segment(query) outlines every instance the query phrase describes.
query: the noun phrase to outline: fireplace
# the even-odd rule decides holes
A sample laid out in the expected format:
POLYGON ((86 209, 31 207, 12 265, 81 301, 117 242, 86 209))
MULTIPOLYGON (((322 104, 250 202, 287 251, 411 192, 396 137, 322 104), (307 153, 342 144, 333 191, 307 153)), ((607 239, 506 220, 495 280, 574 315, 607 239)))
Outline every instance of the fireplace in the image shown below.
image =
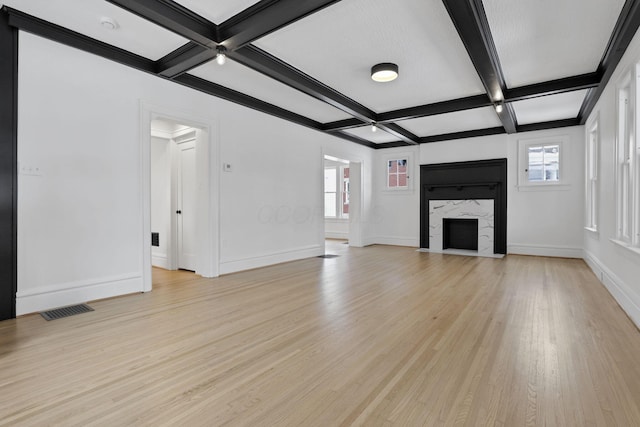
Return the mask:
MULTIPOLYGON (((477 251, 470 249, 461 249, 466 254, 494 257, 507 253, 507 159, 493 159, 463 162, 420 165, 420 250, 432 252, 447 252, 462 251, 452 246, 470 246, 466 243, 445 243, 443 248, 444 219, 466 219, 477 220, 477 251)), ((466 234, 473 234, 470 230, 466 234)))
POLYGON ((477 251, 478 249, 478 219, 443 218, 443 250, 450 249, 455 249, 477 251))
POLYGON ((441 252, 450 253, 464 251, 469 255, 472 250, 474 255, 489 257, 494 257, 494 200, 473 199, 471 200, 430 200, 429 205, 429 252, 441 252), (454 234, 446 236, 447 228, 453 226, 454 234), (468 240, 473 240, 473 244, 469 245, 468 240))

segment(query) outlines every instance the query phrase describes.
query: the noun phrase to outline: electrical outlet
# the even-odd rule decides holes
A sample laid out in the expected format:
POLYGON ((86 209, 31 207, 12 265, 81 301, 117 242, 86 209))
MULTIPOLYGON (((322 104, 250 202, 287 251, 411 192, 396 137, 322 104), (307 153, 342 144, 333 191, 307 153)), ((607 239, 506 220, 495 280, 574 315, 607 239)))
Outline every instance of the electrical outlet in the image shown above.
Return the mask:
POLYGON ((223 171, 226 172, 232 172, 232 165, 229 163, 224 163, 223 166, 223 171))

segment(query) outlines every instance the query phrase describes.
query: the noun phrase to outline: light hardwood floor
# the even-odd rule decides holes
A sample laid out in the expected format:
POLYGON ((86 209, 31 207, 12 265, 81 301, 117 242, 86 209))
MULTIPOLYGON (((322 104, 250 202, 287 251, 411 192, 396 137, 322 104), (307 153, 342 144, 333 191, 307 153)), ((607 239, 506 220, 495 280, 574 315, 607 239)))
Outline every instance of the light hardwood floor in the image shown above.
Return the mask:
POLYGON ((94 312, 48 322, 36 314, 0 323, 0 426, 40 425, 313 426, 439 426, 640 426, 640 333, 581 260, 509 256, 502 260, 421 253, 409 248, 379 246, 357 249, 333 242, 329 251, 341 255, 334 259, 313 258, 207 280, 185 272, 154 271, 154 292, 93 302, 94 312))

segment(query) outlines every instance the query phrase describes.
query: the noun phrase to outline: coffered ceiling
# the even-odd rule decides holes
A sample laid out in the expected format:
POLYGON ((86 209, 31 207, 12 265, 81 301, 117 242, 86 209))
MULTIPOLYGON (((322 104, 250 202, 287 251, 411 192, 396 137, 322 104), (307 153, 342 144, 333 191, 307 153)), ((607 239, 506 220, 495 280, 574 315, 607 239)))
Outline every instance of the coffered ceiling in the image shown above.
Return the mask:
POLYGON ((181 84, 350 141, 374 148, 403 146, 475 136, 518 132, 583 124, 640 24, 640 0, 312 0, 31 0, 0 0, 12 26, 104 57, 181 84), (389 83, 376 83, 369 78, 372 65, 389 61, 399 66, 399 78, 389 83), (220 66, 214 60, 220 45, 225 48, 228 60, 220 66), (105 16, 117 22, 118 29, 108 30, 99 23, 105 16))

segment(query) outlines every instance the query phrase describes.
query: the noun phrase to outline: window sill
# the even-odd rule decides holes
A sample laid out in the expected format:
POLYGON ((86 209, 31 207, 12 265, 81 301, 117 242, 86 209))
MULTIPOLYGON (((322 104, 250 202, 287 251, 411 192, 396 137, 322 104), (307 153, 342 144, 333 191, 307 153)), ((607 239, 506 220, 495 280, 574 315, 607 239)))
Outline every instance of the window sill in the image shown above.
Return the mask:
POLYGON ((518 191, 526 192, 545 191, 568 191, 572 188, 570 184, 535 184, 533 185, 520 185, 516 187, 518 191))
POLYGON ((640 248, 632 246, 626 242, 615 239, 610 239, 610 241, 619 246, 635 254, 640 256, 640 248))

